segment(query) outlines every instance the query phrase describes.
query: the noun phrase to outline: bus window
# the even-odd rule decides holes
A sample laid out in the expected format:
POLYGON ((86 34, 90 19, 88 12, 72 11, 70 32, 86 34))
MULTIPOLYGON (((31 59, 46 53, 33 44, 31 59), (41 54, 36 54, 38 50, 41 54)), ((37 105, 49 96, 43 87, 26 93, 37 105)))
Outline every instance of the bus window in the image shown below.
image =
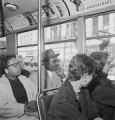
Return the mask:
MULTIPOLYGON (((108 52, 114 59, 115 57, 115 36, 114 38, 115 34, 115 13, 109 13, 107 14, 106 14, 88 18, 85 20, 86 28, 86 42, 87 54, 90 54, 95 51, 103 51, 108 52)), ((110 72, 109 73, 108 77, 112 80, 115 80, 115 68, 112 68, 110 72)), ((113 81, 112 81, 113 83, 115 82, 113 81)))

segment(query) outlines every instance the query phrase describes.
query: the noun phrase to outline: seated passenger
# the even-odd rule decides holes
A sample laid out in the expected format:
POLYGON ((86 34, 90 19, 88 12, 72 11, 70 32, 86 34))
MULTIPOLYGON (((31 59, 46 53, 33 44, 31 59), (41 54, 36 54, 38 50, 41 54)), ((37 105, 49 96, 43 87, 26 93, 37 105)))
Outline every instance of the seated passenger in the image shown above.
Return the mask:
POLYGON ((96 100, 99 109, 101 113, 103 118, 105 119, 103 120, 115 120, 115 90, 112 86, 111 80, 107 79, 108 73, 109 72, 111 68, 115 66, 113 63, 112 65, 112 59, 109 55, 108 53, 104 52, 93 52, 90 56, 97 64, 96 76, 89 85, 88 87, 91 93, 94 100, 95 102, 96 100))
POLYGON ((38 118, 35 117, 33 116, 26 116, 30 114, 32 115, 33 112, 37 111, 36 102, 35 100, 37 92, 37 86, 34 85, 27 77, 20 75, 21 73, 21 69, 17 60, 14 55, 10 55, 5 57, 4 57, 1 62, 2 62, 2 68, 4 69, 5 73, 0 79, 0 120, 6 120, 7 118, 11 118, 11 120, 15 119, 16 120, 19 118, 19 120, 24 120, 20 118, 28 118, 28 120, 33 120, 33 117, 35 118, 34 119, 34 120, 38 118), (30 118, 32 119, 29 119, 30 118))
MULTIPOLYGON (((62 79, 57 73, 57 69, 59 64, 58 61, 57 56, 59 56, 59 54, 55 54, 53 50, 52 49, 48 49, 50 50, 47 50, 43 52, 43 56, 42 61, 45 68, 46 69, 42 69, 44 70, 44 75, 42 76, 46 77, 44 79, 44 84, 43 88, 46 89, 51 89, 55 88, 60 87, 62 83, 62 79)), ((54 92, 55 91, 51 92, 53 91, 47 93, 49 94, 53 94, 54 92)))
POLYGON ((84 54, 77 54, 79 55, 75 55, 70 62, 68 70, 68 76, 67 78, 59 90, 54 96, 50 105, 49 111, 48 114, 48 120, 102 120, 100 117, 100 115, 97 108, 95 104, 91 99, 90 95, 87 89, 85 88, 90 82, 91 81, 95 71, 95 65, 93 61, 89 57, 84 54))

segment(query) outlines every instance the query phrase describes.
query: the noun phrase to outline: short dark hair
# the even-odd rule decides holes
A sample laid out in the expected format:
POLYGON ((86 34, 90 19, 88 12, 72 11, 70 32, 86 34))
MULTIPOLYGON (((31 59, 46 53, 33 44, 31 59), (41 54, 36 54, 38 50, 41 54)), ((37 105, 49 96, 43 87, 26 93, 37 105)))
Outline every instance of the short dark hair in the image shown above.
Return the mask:
POLYGON ((15 58, 17 57, 14 55, 7 55, 3 57, 1 61, 2 65, 3 70, 4 69, 8 68, 8 63, 10 59, 15 58))
POLYGON ((70 62, 69 64, 68 71, 68 76, 70 79, 71 80, 76 81, 80 79, 83 74, 88 73, 89 75, 94 73, 95 71, 95 62, 89 57, 85 54, 78 54, 74 56, 73 57, 70 62))

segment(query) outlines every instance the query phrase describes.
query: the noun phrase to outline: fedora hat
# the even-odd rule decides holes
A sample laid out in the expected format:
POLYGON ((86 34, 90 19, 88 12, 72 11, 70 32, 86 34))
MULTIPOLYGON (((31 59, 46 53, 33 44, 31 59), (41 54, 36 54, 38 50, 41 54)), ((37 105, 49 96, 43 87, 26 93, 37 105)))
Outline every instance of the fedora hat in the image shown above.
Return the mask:
POLYGON ((51 58, 59 56, 59 53, 55 54, 56 53, 52 50, 54 49, 49 49, 45 51, 44 51, 42 55, 42 61, 44 62, 51 58))

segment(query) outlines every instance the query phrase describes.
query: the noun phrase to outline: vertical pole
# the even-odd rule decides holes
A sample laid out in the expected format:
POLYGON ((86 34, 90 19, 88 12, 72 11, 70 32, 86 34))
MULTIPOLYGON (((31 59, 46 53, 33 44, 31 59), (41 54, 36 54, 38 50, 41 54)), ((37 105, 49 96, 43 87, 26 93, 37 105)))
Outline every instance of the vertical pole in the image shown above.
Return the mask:
POLYGON ((41 85, 40 87, 41 83, 41 0, 38 0, 38 91, 40 94, 41 90, 41 85))
POLYGON ((38 7, 38 92, 41 93, 42 91, 42 81, 43 83, 42 74, 43 74, 42 71, 42 66, 41 62, 42 58, 41 60, 42 57, 42 54, 44 50, 44 28, 42 26, 41 9, 41 4, 42 6, 41 1, 43 0, 39 0, 38 7))
POLYGON ((38 80, 38 91, 37 98, 35 99, 37 99, 38 113, 38 119, 41 120, 42 120, 41 115, 41 113, 39 105, 39 99, 38 101, 41 91, 41 0, 38 0, 38 72, 37 76, 38 80))
POLYGON ((0 36, 4 36, 5 35, 4 24, 4 18, 3 9, 2 0, 0 0, 0 20, 1 24, 0 22, 1 25, 0 36))

